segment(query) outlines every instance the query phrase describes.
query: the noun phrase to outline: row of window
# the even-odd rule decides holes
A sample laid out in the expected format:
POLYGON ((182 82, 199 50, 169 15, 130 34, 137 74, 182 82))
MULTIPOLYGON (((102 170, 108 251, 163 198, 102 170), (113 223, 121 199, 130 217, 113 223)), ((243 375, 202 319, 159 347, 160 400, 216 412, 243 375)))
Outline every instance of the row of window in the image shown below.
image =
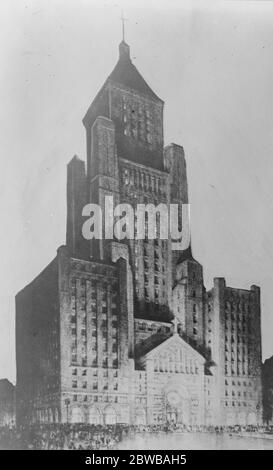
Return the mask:
MULTIPOLYGON (((104 357, 103 356, 101 363, 101 367, 106 368, 117 368, 118 366, 118 361, 117 357, 112 358, 104 357)), ((73 364, 82 365, 80 366, 85 367, 87 366, 87 357, 82 357, 78 362, 77 354, 72 353, 71 358, 71 363, 73 364)), ((98 367, 98 360, 97 355, 90 360, 90 364, 88 364, 92 367, 98 367)))
MULTIPOLYGON (((101 316, 100 321, 100 326, 101 328, 105 328, 109 327, 113 329, 117 329, 118 325, 117 320, 115 315, 115 319, 112 318, 108 319, 102 317, 104 316, 101 316)), ((87 322, 82 319, 82 324, 80 325, 81 333, 82 335, 86 335, 86 331, 87 327, 86 323, 87 322)), ((98 320, 93 318, 90 323, 91 323, 91 329, 96 330, 97 325, 99 322, 98 320)), ((76 324, 76 316, 72 315, 70 320, 71 324, 76 324)), ((73 327, 76 328, 76 327, 77 326, 73 327)))
POLYGON ((250 305, 247 303, 240 302, 236 303, 227 301, 225 303, 225 307, 226 311, 229 311, 233 312, 235 311, 239 312, 250 313, 250 305))
POLYGON ((198 374, 199 370, 197 366, 187 365, 186 365, 179 363, 173 363, 161 364, 155 363, 154 367, 154 371, 157 372, 181 373, 198 374))
POLYGON ((231 406, 236 407, 236 406, 240 407, 242 406, 246 407, 247 405, 247 403, 245 402, 233 402, 235 401, 230 402, 226 401, 225 404, 226 407, 231 406))
MULTIPOLYGON (((83 277, 82 278, 78 278, 72 277, 71 280, 71 290, 74 291, 76 290, 77 284, 84 290, 87 286, 87 282, 91 289, 92 289, 96 290, 97 286, 101 288, 103 292, 107 292, 109 285, 108 283, 104 282, 103 282, 99 279, 92 279, 90 280, 83 277)), ((111 284, 111 291, 114 296, 116 295, 117 283, 117 281, 111 284)))
MULTIPOLYGON (((72 388, 74 388, 74 389, 79 387, 80 388, 87 389, 87 381, 82 381, 80 385, 79 384, 77 380, 72 380, 72 388)), ((116 382, 110 385, 112 386, 110 388, 108 383, 109 382, 105 382, 103 385, 103 390, 109 390, 107 389, 111 388, 115 391, 119 390, 118 389, 118 383, 116 382)), ((92 382, 91 387, 93 390, 97 390, 98 388, 98 382, 92 382)))
POLYGON ((240 326, 242 325, 237 324, 237 328, 236 330, 235 325, 232 324, 231 327, 229 324, 225 323, 225 327, 226 333, 230 332, 232 333, 236 333, 237 330, 237 334, 241 334, 245 335, 246 334, 250 334, 251 332, 251 324, 250 326, 249 324, 247 329, 245 325, 240 326))
POLYGON ((237 371, 236 373, 235 369, 227 365, 225 367, 225 374, 228 375, 231 373, 231 375, 244 375, 242 376, 248 375, 248 371, 247 367, 241 367, 243 368, 237 367, 237 371))
POLYGON ((153 197, 149 197, 147 194, 143 197, 143 201, 138 198, 138 202, 146 204, 150 202, 157 205, 157 204, 162 201, 158 201, 156 197, 154 197, 155 194, 160 195, 166 193, 165 183, 164 179, 159 177, 158 175, 136 169, 128 168, 123 168, 122 175, 122 179, 124 184, 123 187, 127 193, 127 195, 131 188, 133 188, 134 192, 131 191, 131 196, 134 197, 134 195, 140 196, 136 191, 140 189, 141 192, 152 193, 153 197))
POLYGON ((248 342, 248 338, 241 335, 241 336, 234 337, 236 336, 231 334, 231 335, 230 339, 226 334, 225 337, 225 342, 227 343, 231 342, 232 343, 236 343, 237 340, 237 343, 243 342, 241 343, 246 344, 248 342))
MULTIPOLYGON (((237 394, 238 397, 245 396, 243 397, 247 397, 247 395, 248 395, 246 391, 240 392, 242 391, 238 391, 237 394)), ((236 393, 233 389, 230 396, 235 397, 236 395, 236 393)), ((226 397, 229 396, 229 391, 227 390, 225 390, 225 395, 226 397)), ((252 394, 253 393, 249 392, 249 397, 252 398, 252 394)))
POLYGON ((139 330, 144 331, 162 332, 169 332, 170 330, 170 328, 166 326, 161 326, 154 324, 151 325, 143 322, 144 323, 138 323, 137 326, 139 330))
MULTIPOLYGON (((77 368, 73 368, 71 372, 73 376, 82 375, 82 376, 86 376, 87 374, 87 369, 78 370, 77 368)), ((102 373, 103 377, 108 377, 109 375, 114 377, 118 377, 118 371, 114 370, 114 371, 103 370, 102 373)), ((92 369, 88 372, 94 377, 98 377, 98 370, 96 369, 92 369)))
POLYGON ((100 396, 95 395, 95 396, 82 395, 78 395, 74 394, 73 397, 73 401, 76 402, 82 401, 85 402, 89 401, 94 402, 116 402, 120 401, 120 397, 114 396, 113 397, 111 396, 106 395, 100 396))
POLYGON ((235 385, 242 386, 240 385, 245 386, 252 386, 252 382, 251 381, 247 382, 248 381, 242 381, 242 383, 239 379, 237 382, 233 380, 232 381, 228 381, 226 378, 225 383, 225 385, 228 385, 237 386, 235 385))

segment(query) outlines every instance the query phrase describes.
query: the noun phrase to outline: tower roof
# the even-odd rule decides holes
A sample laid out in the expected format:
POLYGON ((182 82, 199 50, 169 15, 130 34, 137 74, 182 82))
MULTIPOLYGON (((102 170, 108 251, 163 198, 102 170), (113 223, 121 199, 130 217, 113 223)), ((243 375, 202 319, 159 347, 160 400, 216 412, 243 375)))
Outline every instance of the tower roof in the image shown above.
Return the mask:
POLYGON ((165 102, 159 98, 153 91, 144 79, 132 62, 130 56, 130 47, 123 39, 119 45, 119 59, 114 68, 104 83, 89 107, 83 119, 83 124, 86 126, 92 124, 94 120, 97 116, 99 111, 100 114, 109 116, 109 111, 101 107, 100 100, 106 90, 108 85, 118 85, 119 87, 135 91, 149 98, 162 104, 165 102))
POLYGON ((116 65, 107 80, 111 80, 113 82, 137 91, 153 99, 157 100, 162 101, 153 91, 141 75, 137 69, 132 62, 130 56, 130 48, 123 40, 119 46, 119 59, 116 65))

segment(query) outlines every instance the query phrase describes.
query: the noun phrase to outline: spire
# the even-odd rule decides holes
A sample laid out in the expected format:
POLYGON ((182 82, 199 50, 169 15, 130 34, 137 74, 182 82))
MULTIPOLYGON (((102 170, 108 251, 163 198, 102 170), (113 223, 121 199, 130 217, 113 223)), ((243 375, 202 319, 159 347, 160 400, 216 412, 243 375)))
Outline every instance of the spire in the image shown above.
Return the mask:
POLYGON ((119 44, 119 59, 121 60, 125 60, 130 61, 130 46, 123 41, 119 44))
POLYGON ((122 23, 122 42, 125 42, 125 21, 127 21, 127 20, 123 15, 123 11, 122 13, 121 19, 122 23))
POLYGON ((125 21, 127 21, 127 19, 123 16, 123 12, 121 17, 122 25, 122 41, 119 46, 119 54, 120 60, 130 60, 130 49, 128 45, 125 41, 125 21))

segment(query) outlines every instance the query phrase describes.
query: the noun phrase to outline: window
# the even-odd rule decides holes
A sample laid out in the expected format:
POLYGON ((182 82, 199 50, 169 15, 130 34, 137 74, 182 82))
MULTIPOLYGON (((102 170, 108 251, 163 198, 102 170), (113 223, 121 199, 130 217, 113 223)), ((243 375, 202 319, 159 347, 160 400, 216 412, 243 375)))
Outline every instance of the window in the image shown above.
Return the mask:
POLYGON ((105 357, 104 356, 102 366, 104 367, 108 367, 108 359, 109 358, 105 357))
POLYGON ((117 368, 118 366, 118 360, 116 359, 114 359, 112 363, 113 368, 117 368))

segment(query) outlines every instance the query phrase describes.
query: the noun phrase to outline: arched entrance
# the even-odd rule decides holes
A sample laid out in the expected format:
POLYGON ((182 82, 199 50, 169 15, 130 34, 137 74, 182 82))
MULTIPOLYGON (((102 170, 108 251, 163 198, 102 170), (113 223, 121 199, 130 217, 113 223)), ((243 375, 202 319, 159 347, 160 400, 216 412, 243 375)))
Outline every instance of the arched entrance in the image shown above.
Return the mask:
POLYGON ((234 417, 233 413, 227 413, 226 420, 226 424, 227 426, 231 426, 234 425, 234 417))
POLYGON ((256 415, 254 412, 250 412, 247 418, 247 424, 250 425, 255 425, 257 424, 257 420, 256 415))
POLYGON ((170 383, 165 393, 165 417, 164 421, 173 424, 179 423, 182 424, 190 424, 190 398, 186 387, 182 385, 178 382, 170 383))
POLYGON ((146 425, 146 413, 144 409, 142 408, 140 408, 136 410, 136 412, 135 421, 136 425, 146 425))
POLYGON ((104 423, 107 425, 115 425, 117 422, 117 415, 115 409, 111 406, 107 406, 104 411, 104 423))
POLYGON ((246 424, 246 417, 245 413, 241 412, 240 412, 238 416, 238 424, 242 426, 245 426, 246 424))
POLYGON ((177 422, 177 411, 172 409, 168 409, 166 415, 166 419, 167 423, 172 424, 176 424, 177 422))
POLYGON ((73 407, 72 409, 71 418, 71 422, 74 423, 78 423, 83 422, 83 413, 80 407, 73 407))
POLYGON ((91 407, 89 411, 88 419, 89 423, 90 424, 94 424, 96 425, 101 424, 101 416, 99 410, 95 407, 91 407))

